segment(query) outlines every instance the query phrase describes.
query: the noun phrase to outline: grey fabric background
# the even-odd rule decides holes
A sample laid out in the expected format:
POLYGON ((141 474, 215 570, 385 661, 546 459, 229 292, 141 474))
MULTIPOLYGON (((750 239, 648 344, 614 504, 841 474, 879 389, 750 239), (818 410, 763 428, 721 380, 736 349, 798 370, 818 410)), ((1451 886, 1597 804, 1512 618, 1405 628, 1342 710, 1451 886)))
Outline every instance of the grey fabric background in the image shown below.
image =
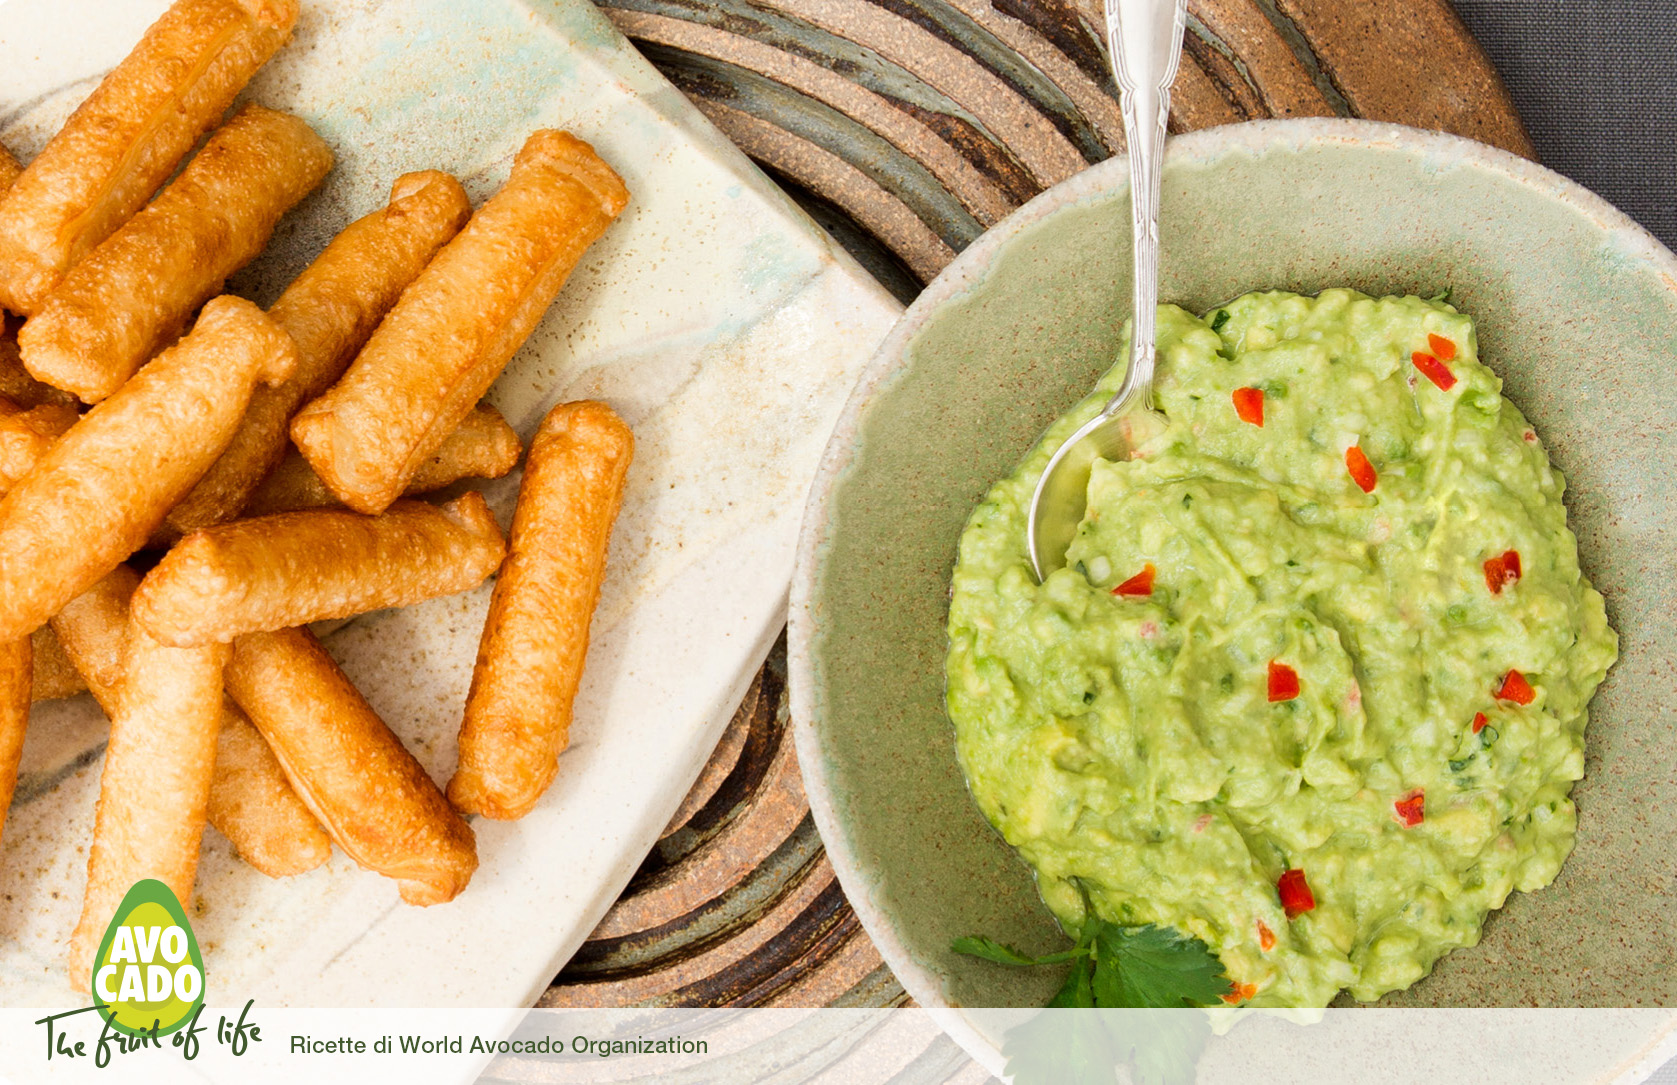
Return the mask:
MULTIPOLYGON (((1456 8, 1506 82, 1543 163, 1594 190, 1642 224, 1669 247, 1677 250, 1677 0, 1453 0, 1456 8)), ((1677 1061, 1657 1069, 1646 1085, 1677 1085, 1677 1061)))
POLYGON ((1508 86, 1544 164, 1596 191, 1643 225, 1669 248, 1677 249, 1677 0, 1453 0, 1458 13, 1488 54, 1508 86))

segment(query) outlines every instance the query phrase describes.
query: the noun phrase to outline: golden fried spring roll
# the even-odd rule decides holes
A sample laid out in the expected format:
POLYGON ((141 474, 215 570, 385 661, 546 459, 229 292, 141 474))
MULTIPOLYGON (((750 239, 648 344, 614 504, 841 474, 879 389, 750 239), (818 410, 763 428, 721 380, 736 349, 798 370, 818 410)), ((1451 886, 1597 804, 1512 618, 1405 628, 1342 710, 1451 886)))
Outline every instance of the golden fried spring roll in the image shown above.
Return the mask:
POLYGON ((228 641, 249 632, 278 630, 319 620, 348 617, 377 609, 402 606, 474 588, 498 568, 505 554, 505 540, 482 496, 472 491, 443 506, 403 500, 376 518, 339 510, 313 510, 231 522, 195 533, 176 545, 143 581, 133 600, 134 618, 162 642, 180 646, 228 641))
POLYGON ((221 716, 223 668, 230 653, 225 644, 182 650, 157 644, 142 629, 132 627, 116 714, 112 717, 89 860, 83 911, 71 939, 70 966, 72 983, 85 988, 95 950, 124 894, 139 879, 154 878, 167 884, 184 906, 189 906, 207 810, 221 716))
MULTIPOLYGON (((22 411, 0 397, 0 497, 9 491, 13 484, 31 470, 50 446, 78 417, 71 408, 48 406, 22 411)), ((86 690, 86 685, 66 655, 56 636, 47 625, 31 633, 32 664, 30 684, 32 701, 51 700, 69 697, 86 690)))
POLYGON ((532 442, 512 526, 509 556, 495 588, 481 641, 460 735, 459 766, 448 787, 448 798, 459 810, 499 819, 519 818, 528 813, 555 777, 559 755, 567 746, 573 703, 579 686, 606 559, 607 546, 633 452, 633 438, 627 426, 604 404, 584 402, 560 405, 547 415, 532 442))
POLYGON ((256 382, 283 380, 296 361, 293 341, 250 302, 226 296, 206 305, 194 331, 160 356, 116 395, 79 420, 0 503, 0 640, 27 635, 139 548, 158 526, 169 508, 194 484, 230 440, 256 382))
POLYGON ((49 625, 35 631, 31 636, 33 659, 31 690, 31 701, 57 700, 70 697, 86 691, 87 685, 65 652, 61 643, 49 625))
POLYGON ((178 0, 149 30, 125 60, 110 72, 28 167, 0 203, 0 305, 29 315, 72 265, 129 220, 171 174, 203 133, 215 125, 248 79, 286 40, 297 16, 297 0, 178 0))
POLYGON ((274 751, 293 786, 340 847, 363 866, 397 880, 402 898, 410 904, 427 905, 448 901, 464 889, 477 865, 475 836, 420 765, 381 720, 312 635, 302 630, 250 634, 237 640, 225 676, 227 690, 247 713, 274 751))
POLYGON ((166 519, 162 534, 166 542, 238 516, 260 484, 280 464, 289 445, 288 427, 299 406, 323 393, 340 376, 400 294, 471 215, 471 204, 459 183, 445 172, 427 171, 402 175, 394 184, 388 206, 348 225, 269 309, 269 316, 292 336, 299 348, 299 367, 290 379, 276 388, 257 390, 236 436, 213 467, 166 519))
POLYGON ((4 146, 0 146, 0 199, 10 189, 22 171, 22 167, 15 158, 4 146))
POLYGON ((476 404, 535 326, 583 253, 623 209, 629 196, 619 177, 583 142, 563 132, 538 130, 518 153, 506 184, 440 253, 405 293, 336 386, 303 409, 291 425, 292 439, 327 485, 350 509, 378 513, 401 495, 420 468, 476 404))
POLYGON ((14 791, 29 714, 32 664, 32 647, 30 638, 25 637, 0 644, 0 831, 2 831, 14 791))
POLYGON ((66 654, 108 715, 115 715, 129 638, 130 602, 141 577, 126 564, 120 565, 64 607, 52 620, 50 627, 57 636, 66 654))
POLYGON ((222 288, 225 277, 261 252, 279 218, 318 184, 333 163, 330 151, 301 119, 249 104, 213 136, 173 182, 153 202, 74 267, 40 305, 18 335, 24 363, 33 376, 93 404, 110 396, 183 328, 191 313, 222 288))
MULTIPOLYGON (((306 872, 324 863, 330 854, 330 840, 291 787, 272 752, 242 712, 225 700, 222 705, 215 765, 207 808, 209 822, 228 839, 242 858, 264 874, 277 877, 306 872)), ((130 600, 140 578, 125 564, 66 606, 53 620, 53 628, 61 636, 64 648, 107 714, 115 718, 128 640, 130 600)))
POLYGON ((241 710, 230 702, 224 702, 222 724, 218 732, 216 766, 208 802, 208 821, 230 841, 241 858, 262 873, 272 877, 294 876, 317 868, 331 856, 331 840, 292 787, 270 746, 241 710))
POLYGON ((79 402, 75 397, 34 379, 23 365, 16 339, 16 328, 13 320, 0 313, 0 319, 4 319, 4 327, 0 327, 0 396, 26 409, 44 405, 78 406, 79 402))
MULTIPOLYGON (((516 433, 493 407, 480 403, 411 480, 405 493, 409 496, 431 493, 466 478, 500 478, 512 470, 523 450, 516 433)), ((341 505, 301 455, 291 452, 263 482, 246 505, 246 515, 255 516, 341 505)))
POLYGON ((57 405, 45 405, 25 410, 8 400, 0 397, 0 497, 8 492, 31 470, 53 444, 78 421, 80 416, 74 408, 57 405))

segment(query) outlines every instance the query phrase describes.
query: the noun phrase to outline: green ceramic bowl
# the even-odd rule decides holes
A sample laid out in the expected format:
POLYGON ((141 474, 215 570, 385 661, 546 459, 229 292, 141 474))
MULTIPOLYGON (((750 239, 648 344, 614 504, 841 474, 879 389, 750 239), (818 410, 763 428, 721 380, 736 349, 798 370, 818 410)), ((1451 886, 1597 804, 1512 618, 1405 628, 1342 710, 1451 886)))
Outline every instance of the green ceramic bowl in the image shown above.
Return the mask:
MULTIPOLYGON (((1677 523, 1677 258, 1599 198, 1535 164, 1466 140, 1365 121, 1303 120, 1238 125, 1174 138, 1164 164, 1162 298, 1200 312, 1249 289, 1351 286, 1371 294, 1453 292, 1452 302, 1477 319, 1481 357, 1506 380, 1505 392, 1533 422, 1569 484, 1566 499, 1585 571, 1604 594, 1623 654, 1593 701, 1575 852, 1552 887, 1514 897, 1488 921, 1481 944, 1446 956, 1431 976, 1382 1004, 1677 1006, 1677 523)), ((914 303, 866 371, 831 442, 809 502, 791 604, 791 674, 796 740, 817 824, 855 911, 910 994, 925 1006, 1040 1005, 1053 989, 1053 970, 1007 969, 950 952, 953 937, 982 932, 1039 952, 1065 944, 1025 865, 979 815, 958 768, 942 697, 948 579, 963 521, 986 490, 1112 362, 1130 287, 1126 164, 1112 159, 1042 194, 970 246, 914 303)))

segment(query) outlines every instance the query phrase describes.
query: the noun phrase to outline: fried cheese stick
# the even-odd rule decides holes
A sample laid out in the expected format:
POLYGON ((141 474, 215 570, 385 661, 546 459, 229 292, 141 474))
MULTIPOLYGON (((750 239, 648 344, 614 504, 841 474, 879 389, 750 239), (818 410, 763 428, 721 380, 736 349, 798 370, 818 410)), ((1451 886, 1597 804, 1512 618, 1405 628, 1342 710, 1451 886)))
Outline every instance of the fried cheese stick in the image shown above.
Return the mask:
POLYGON ((161 522, 168 509, 194 484, 232 437, 256 382, 283 380, 295 363, 295 345, 257 307, 244 300, 225 296, 208 303, 191 333, 156 359, 117 394, 78 421, 0 502, 0 641, 28 634, 140 547, 161 522))
POLYGON ((623 209, 629 196, 620 178, 581 140, 556 130, 537 130, 517 154, 507 183, 472 218, 408 289, 338 383, 300 412, 290 427, 293 441, 344 505, 365 513, 379 513, 401 495, 415 474, 480 399, 536 325, 581 256, 623 209))
POLYGON ((94 951, 123 896, 138 879, 154 878, 168 885, 184 907, 189 905, 207 811, 223 697, 222 672, 230 651, 224 644, 183 650, 157 644, 141 628, 131 627, 116 712, 112 717, 89 860, 83 911, 71 939, 70 966, 73 984, 86 986, 94 951))
POLYGON ((459 766, 446 791, 456 809, 497 819, 518 819, 530 811, 556 775, 559 755, 567 746, 573 704, 583 671, 592 614, 597 604, 610 534, 633 453, 633 438, 627 426, 606 406, 591 401, 560 405, 547 415, 532 442, 512 526, 509 558, 495 587, 482 637, 460 734, 459 766))
POLYGON ((228 641, 246 633, 284 629, 319 620, 348 617, 381 608, 403 606, 475 587, 495 571, 505 555, 505 540, 481 494, 470 492, 442 506, 403 500, 375 518, 340 510, 313 510, 231 522, 198 532, 178 543, 143 581, 133 600, 134 618, 163 643, 185 646, 228 641))
POLYGON ((236 641, 225 676, 227 692, 245 709, 276 755, 295 789, 339 846, 359 864, 397 880, 403 901, 419 906, 447 902, 464 889, 477 865, 475 835, 419 764, 372 709, 313 636, 302 629, 244 635, 236 641))
POLYGON ((18 335, 24 363, 33 376, 93 404, 113 394, 162 346, 178 334, 193 311, 220 290, 227 276, 263 250, 279 218, 318 184, 330 167, 333 155, 299 117, 248 104, 211 138, 180 174, 152 203, 77 264, 42 302, 18 335))
POLYGON ((64 699, 87 691, 87 685, 65 652, 57 636, 48 624, 31 634, 33 661, 31 687, 31 701, 64 699))
POLYGON ((117 230, 153 195, 203 134, 216 124, 253 73, 286 41, 297 16, 297 0, 178 0, 147 32, 129 56, 106 76, 0 200, 0 305, 28 315, 78 260, 117 230))
MULTIPOLYGON (((412 496, 433 492, 465 478, 500 478, 512 470, 523 450, 517 435, 497 410, 485 404, 478 405, 411 480, 404 495, 412 496)), ((293 452, 263 481, 246 506, 245 513, 251 517, 341 505, 302 456, 293 452)))
POLYGON ((35 465, 52 445, 80 419, 75 408, 52 404, 26 409, 0 397, 0 497, 10 491, 35 465))
MULTIPOLYGON (((265 875, 281 877, 313 870, 330 856, 331 841, 291 787, 273 753, 243 713, 224 698, 221 707, 214 771, 207 806, 208 822, 224 835, 244 860, 265 875)), ((124 564, 64 608, 52 621, 68 655, 107 714, 115 719, 129 635, 130 600, 140 577, 124 564)))
POLYGON ((24 637, 0 644, 0 832, 2 832, 15 787, 29 713, 32 667, 32 645, 29 637, 24 637))
POLYGON ((171 542, 191 532, 238 516, 262 481, 280 464, 289 445, 288 427, 299 406, 323 393, 342 373, 404 289, 469 218, 472 206, 461 185, 446 172, 424 171, 402 175, 392 187, 388 206, 361 218, 344 229, 269 309, 269 316, 297 342, 300 362, 296 372, 281 386, 256 391, 238 433, 214 466, 164 521, 163 540, 171 542))

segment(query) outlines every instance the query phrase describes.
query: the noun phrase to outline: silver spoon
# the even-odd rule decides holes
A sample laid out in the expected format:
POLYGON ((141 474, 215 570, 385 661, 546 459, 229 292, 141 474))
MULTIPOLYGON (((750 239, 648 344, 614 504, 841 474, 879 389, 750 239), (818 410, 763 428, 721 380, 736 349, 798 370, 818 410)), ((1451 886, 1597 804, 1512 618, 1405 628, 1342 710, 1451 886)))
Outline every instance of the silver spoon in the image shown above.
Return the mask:
POLYGON ((1030 504, 1027 533, 1031 560, 1039 581, 1065 565, 1065 556, 1085 512, 1091 467, 1096 459, 1121 459, 1133 447, 1132 432, 1147 425, 1147 417, 1131 410, 1138 402, 1145 412, 1152 412, 1151 386, 1155 367, 1155 323, 1158 288, 1161 166, 1169 107, 1169 89, 1179 66, 1186 0, 1106 0, 1109 49, 1118 85, 1128 151, 1133 229, 1133 317, 1129 366, 1121 388, 1095 417, 1078 429, 1054 454, 1039 480, 1030 504))

